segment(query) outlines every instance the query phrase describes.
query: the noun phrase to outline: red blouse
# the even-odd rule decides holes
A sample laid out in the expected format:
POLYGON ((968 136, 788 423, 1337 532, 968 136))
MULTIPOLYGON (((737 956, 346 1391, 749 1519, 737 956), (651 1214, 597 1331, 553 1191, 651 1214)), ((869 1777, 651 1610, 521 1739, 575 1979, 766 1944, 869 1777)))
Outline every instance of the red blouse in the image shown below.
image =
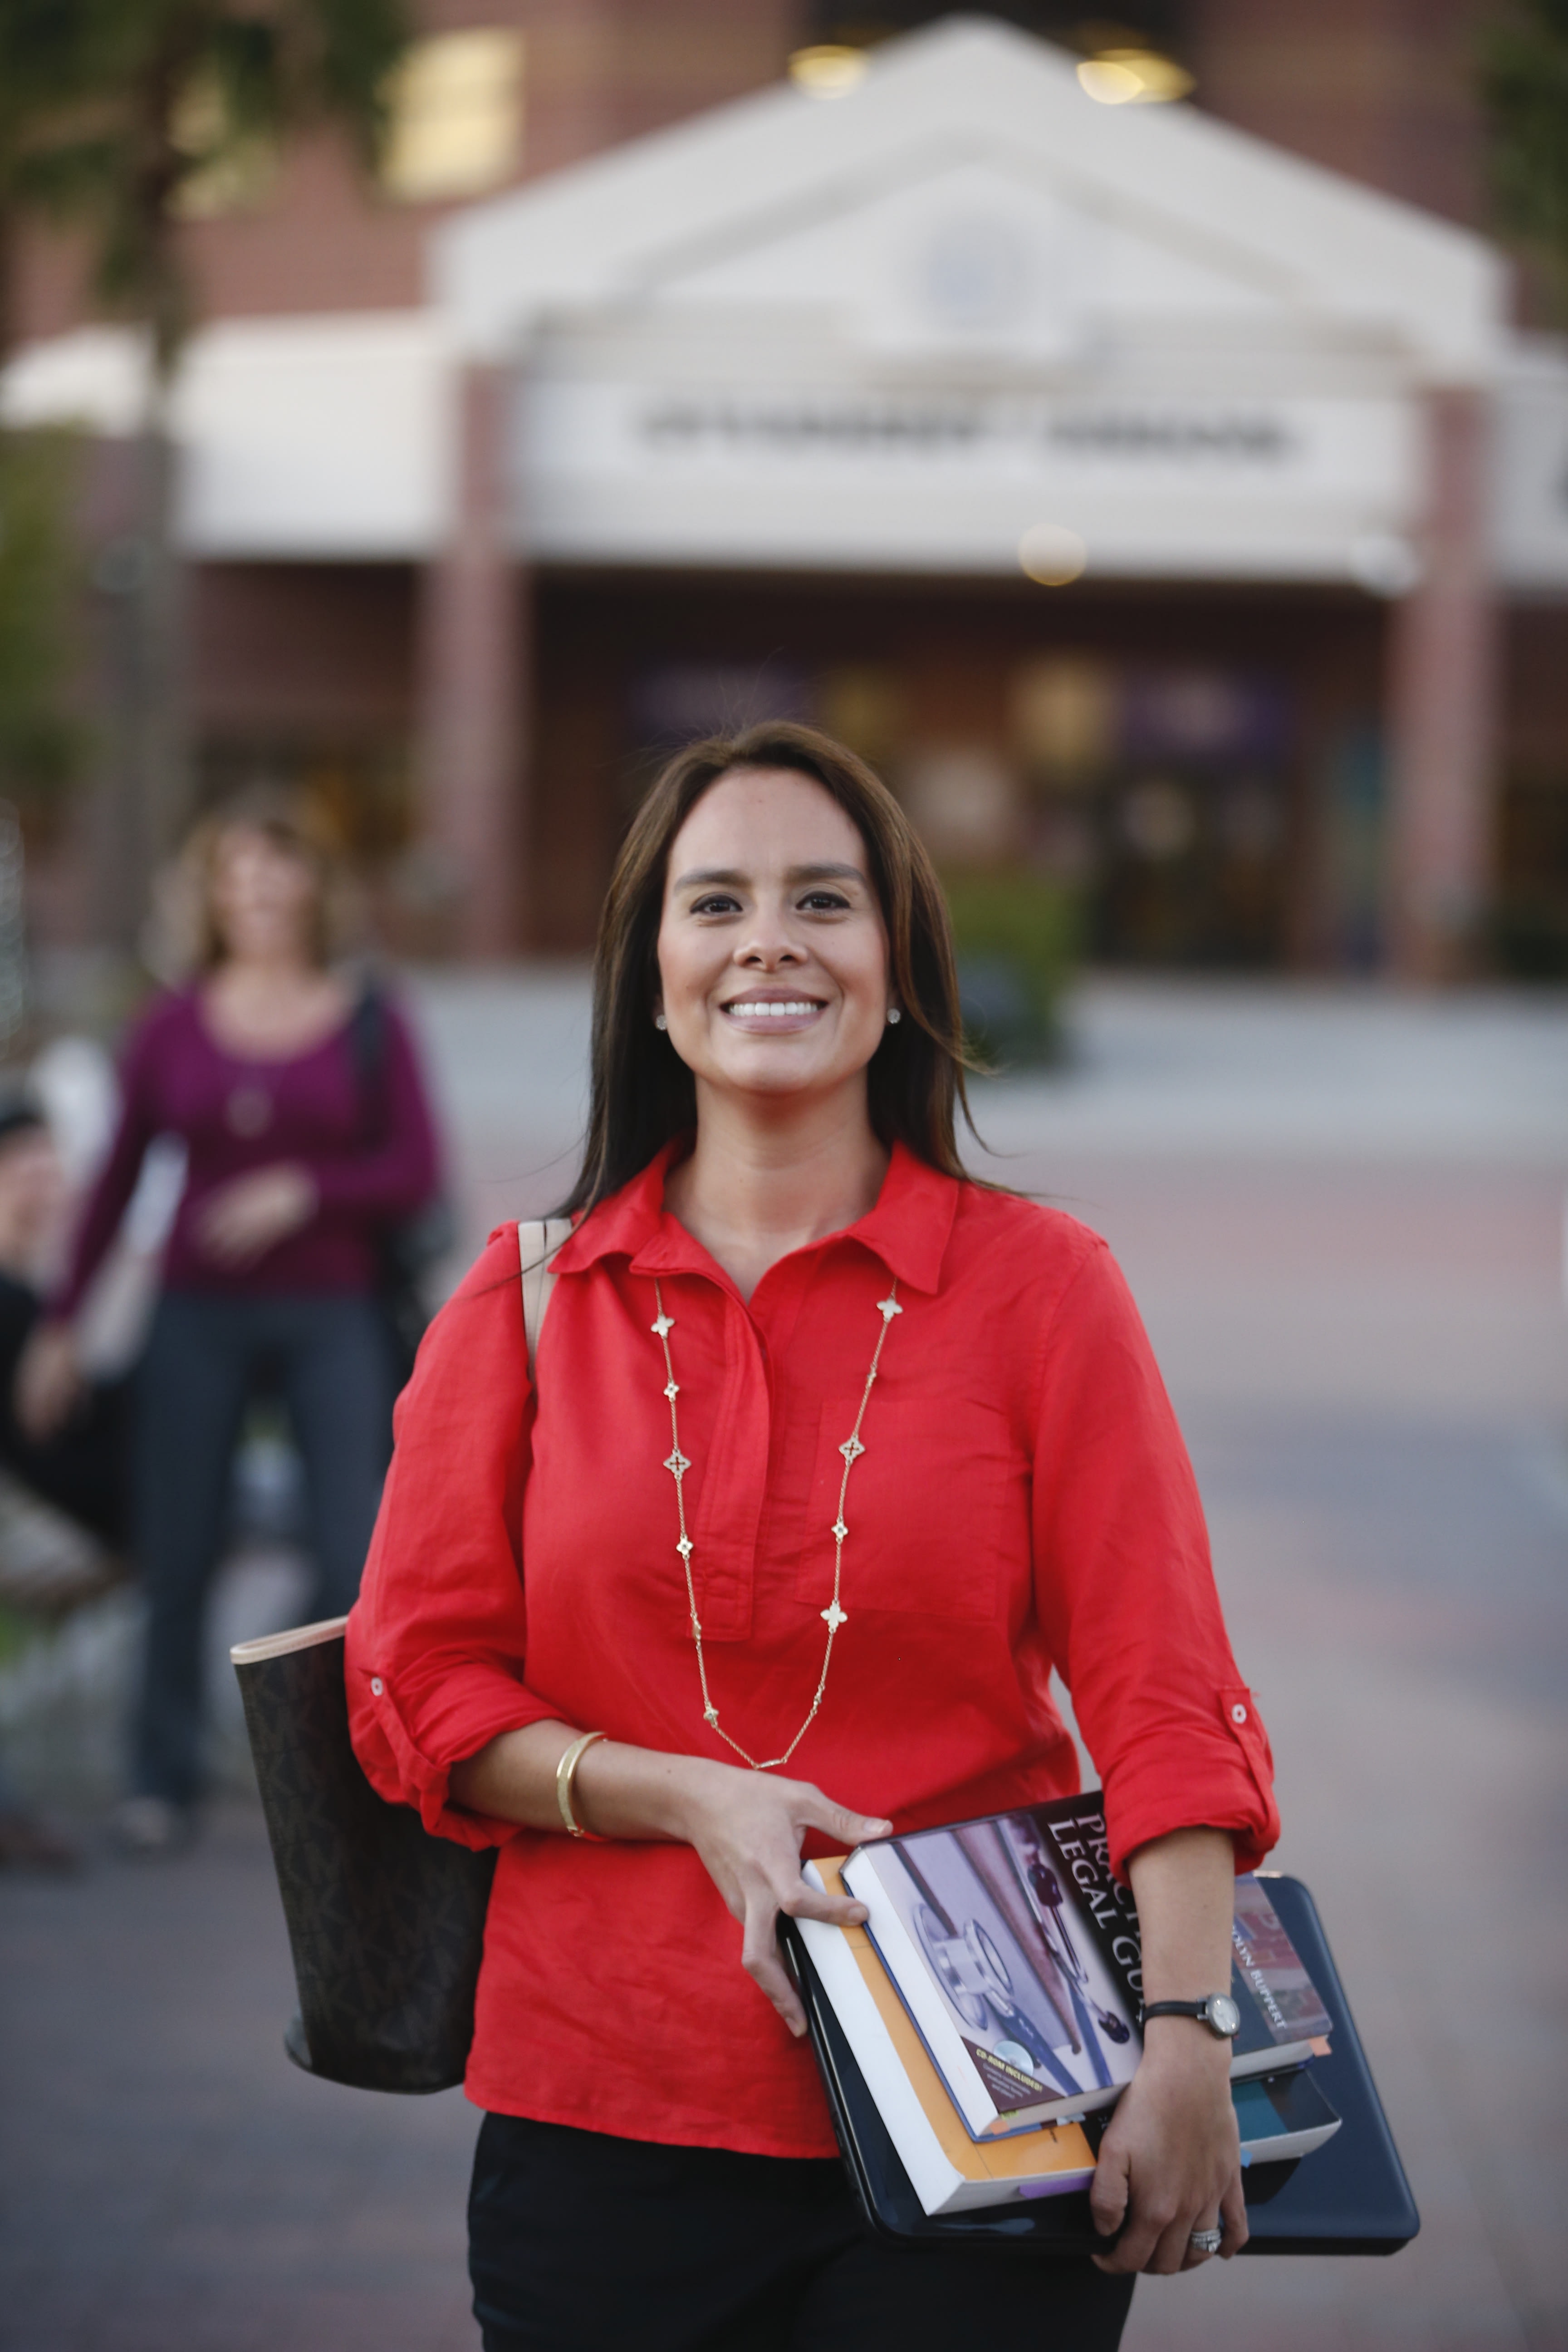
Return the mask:
POLYGON ((1268 1738, 1225 1635, 1193 1473, 1134 1307, 1104 1242, 1068 1215, 941 1175, 898 1149, 875 1208, 852 1228, 775 1264, 749 1301, 662 1204, 668 1152, 583 1222, 566 1244, 530 1391, 513 1226, 502 1227, 429 1331, 397 1414, 397 1448, 348 1643, 349 1698, 356 1751, 381 1792, 417 1805, 428 1827, 472 1845, 500 1844, 466 2089, 481 2107, 638 2138, 797 2157, 834 2152, 814 2064, 740 1966, 742 1932, 688 1846, 581 1842, 483 1820, 447 1804, 447 1771, 502 1731, 550 1717, 656 1749, 734 1760, 704 1723, 682 1571, 654 1277, 672 1320, 688 1519, 710 1685, 726 1727, 759 1756, 785 1747, 808 1708, 821 1664, 843 1456, 894 1276, 899 1297, 848 1486, 840 1630, 824 1703, 788 1769, 840 1801, 908 1830, 1077 1790, 1076 1753, 1047 1690, 1058 1665, 1106 1790, 1115 1860, 1175 1828, 1205 1823, 1235 1832, 1239 1868, 1255 1866, 1278 1834, 1268 1738))

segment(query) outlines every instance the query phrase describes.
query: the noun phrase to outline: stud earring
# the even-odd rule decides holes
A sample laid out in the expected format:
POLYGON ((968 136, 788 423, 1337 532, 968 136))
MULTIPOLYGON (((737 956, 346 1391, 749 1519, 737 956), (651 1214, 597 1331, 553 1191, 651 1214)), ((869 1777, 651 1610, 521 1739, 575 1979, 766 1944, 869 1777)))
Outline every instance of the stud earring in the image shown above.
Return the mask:
POLYGON ((887 1014, 887 1021, 889 1025, 896 1025, 901 1019, 901 1010, 896 1006, 889 1009, 887 1014))
POLYGON ((654 1024, 658 1031, 665 1032, 668 1028, 667 1019, 663 1012, 658 1012, 654 1016, 654 1024))

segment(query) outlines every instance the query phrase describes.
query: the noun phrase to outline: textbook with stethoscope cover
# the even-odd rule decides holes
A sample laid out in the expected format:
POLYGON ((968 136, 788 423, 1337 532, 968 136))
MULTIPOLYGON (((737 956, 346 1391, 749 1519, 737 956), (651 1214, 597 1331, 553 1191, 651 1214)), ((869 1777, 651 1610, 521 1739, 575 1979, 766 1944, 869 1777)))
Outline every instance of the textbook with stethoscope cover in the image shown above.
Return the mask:
MULTIPOLYGON (((807 1867, 823 1885, 852 1894, 869 1913, 865 1928, 837 1929, 803 1919, 795 1926, 927 2215, 1075 2192, 1089 2182, 1107 2111, 1132 2076, 1141 2053, 1141 1957, 1136 1910, 1110 1869, 1102 1801, 1092 1793, 867 1844, 844 1859, 807 1867)), ((1231 2064, 1245 2160, 1268 2166, 1310 2156, 1333 2137, 1341 2120, 1306 2064, 1329 2053, 1334 2023, 1263 1882, 1250 1875, 1237 1881, 1231 1990, 1242 2018, 1231 2064)))
MULTIPOLYGON (((866 1844, 848 1857, 841 1871, 846 1888, 868 1909, 868 1936, 973 2137, 993 2136, 1110 2105, 1135 2071, 1141 2053, 1141 1947, 1131 1892, 1111 1874, 1103 1803, 1095 1793, 866 1844)), ((1279 2071, 1322 2053, 1331 2021, 1256 1876, 1238 1879, 1231 1990, 1242 2021, 1231 2045, 1233 2076, 1279 2071)))

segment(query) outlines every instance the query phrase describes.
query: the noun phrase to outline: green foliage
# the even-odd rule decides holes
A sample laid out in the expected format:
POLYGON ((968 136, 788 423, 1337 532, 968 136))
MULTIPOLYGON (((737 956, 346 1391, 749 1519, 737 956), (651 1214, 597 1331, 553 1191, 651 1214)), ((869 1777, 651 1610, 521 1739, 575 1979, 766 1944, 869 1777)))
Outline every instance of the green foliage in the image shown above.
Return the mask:
POLYGON ((92 238, 94 289, 100 301, 149 325, 161 377, 171 373, 192 322, 192 299, 176 230, 194 192, 226 167, 324 122, 346 131, 367 161, 375 154, 384 129, 384 85, 409 36, 408 0, 0 0, 0 211, 41 210, 87 225, 92 238))
POLYGON ((46 125, 59 121, 80 100, 87 85, 82 27, 91 0, 0 0, 0 363, 4 363, 13 339, 12 306, 16 246, 19 224, 29 212, 54 212, 59 194, 52 163, 42 152, 46 125))
POLYGON ((32 1643, 37 1637, 37 1627, 14 1610, 0 1601, 0 1668, 16 1662, 32 1643))
POLYGON ((48 798, 72 782, 84 752, 84 737, 72 710, 75 659, 73 623, 78 578, 72 520, 78 455, 77 436, 65 428, 0 432, 0 794, 26 804, 48 798))
POLYGON ((95 0, 0 0, 0 154, 8 163, 26 153, 37 124, 79 100, 88 87, 88 29, 95 0))
POLYGON ((1079 948, 1079 919, 1074 901, 1059 885, 1025 867, 1004 871, 966 871, 943 877, 958 954, 966 1036, 983 1058, 1003 1065, 1051 1061, 1061 1050, 1060 1004, 1079 948))
POLYGON ((1568 904, 1543 893, 1534 896, 1516 894, 1504 898, 1493 910, 1490 926, 1492 947, 1499 967, 1512 978, 1531 982, 1559 983, 1568 980, 1568 904))
POLYGON ((1516 0, 1507 18, 1489 29, 1481 45, 1480 89, 1491 127, 1491 177, 1500 223, 1542 260, 1562 315, 1568 320, 1568 0, 1516 0))

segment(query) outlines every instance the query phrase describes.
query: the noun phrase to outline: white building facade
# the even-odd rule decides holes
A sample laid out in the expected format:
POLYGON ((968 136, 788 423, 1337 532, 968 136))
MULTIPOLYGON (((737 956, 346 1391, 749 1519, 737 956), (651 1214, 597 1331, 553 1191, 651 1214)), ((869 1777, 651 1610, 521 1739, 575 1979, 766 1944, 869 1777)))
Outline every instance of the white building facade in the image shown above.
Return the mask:
MULTIPOLYGON (((887 763, 951 857, 1032 858, 1091 892, 1106 952, 1214 961, 1385 962, 1418 977, 1462 964, 1492 893, 1505 718, 1500 614, 1508 598, 1550 610, 1568 599, 1568 362, 1506 332, 1504 265, 1485 242, 1253 141, 1189 108, 1097 105, 1059 51, 984 19, 956 19, 876 51, 861 81, 829 101, 782 86, 470 210, 439 233, 423 313, 225 323, 201 340, 183 391, 186 543, 204 564, 404 564, 416 571, 420 828, 441 853, 463 943, 479 954, 580 934, 640 760, 688 727, 786 710, 839 724, 887 763)), ((124 341, 100 333, 24 354, 7 387, 10 414, 88 413, 111 430, 132 412, 135 372, 124 341)))

